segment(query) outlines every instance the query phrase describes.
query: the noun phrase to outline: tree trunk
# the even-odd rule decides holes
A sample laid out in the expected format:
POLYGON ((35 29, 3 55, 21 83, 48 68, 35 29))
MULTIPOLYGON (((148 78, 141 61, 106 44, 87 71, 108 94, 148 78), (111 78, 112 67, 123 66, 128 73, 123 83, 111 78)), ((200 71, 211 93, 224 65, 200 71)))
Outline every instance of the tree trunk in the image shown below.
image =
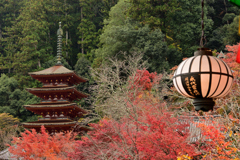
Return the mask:
MULTIPOLYGON (((68 44, 68 42, 67 44, 68 40, 68 31, 66 31, 66 48, 68 44)), ((66 59, 68 56, 68 52, 66 50, 66 59)))
MULTIPOLYGON (((225 10, 226 13, 224 14, 227 14, 227 9, 226 0, 224 0, 225 10)), ((229 26, 229 21, 227 19, 227 23, 229 26)))
POLYGON ((2 38, 2 34, 1 25, 0 23, 0 40, 2 38))
POLYGON ((41 63, 39 57, 38 59, 38 65, 40 69, 41 67, 41 63))
MULTIPOLYGON (((84 48, 83 42, 84 38, 83 40, 83 33, 82 31, 82 35, 81 42, 82 40, 81 46, 81 50, 82 54, 84 54, 84 50, 83 46, 84 48)), ((82 10, 82 6, 81 8, 81 22, 83 18, 82 10)))
MULTIPOLYGON (((49 30, 48 34, 49 38, 48 36, 49 42, 50 45, 51 41, 50 30, 49 30)), ((52 51, 51 50, 50 55, 52 55, 52 51)))

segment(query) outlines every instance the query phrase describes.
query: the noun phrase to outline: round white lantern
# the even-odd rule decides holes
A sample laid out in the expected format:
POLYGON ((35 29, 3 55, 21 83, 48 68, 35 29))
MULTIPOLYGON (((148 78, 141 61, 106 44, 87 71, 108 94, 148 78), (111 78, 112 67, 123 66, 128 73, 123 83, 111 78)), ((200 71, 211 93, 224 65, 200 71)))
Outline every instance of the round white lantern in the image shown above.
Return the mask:
POLYGON ((220 59, 213 56, 211 50, 204 48, 199 48, 194 54, 194 56, 187 59, 182 62, 177 69, 174 74, 173 81, 174 85, 178 92, 184 96, 194 99, 193 103, 196 111, 200 110, 205 111, 213 110, 214 103, 213 98, 218 98, 226 96, 229 92, 232 85, 233 80, 233 76, 231 71, 227 64, 220 59))

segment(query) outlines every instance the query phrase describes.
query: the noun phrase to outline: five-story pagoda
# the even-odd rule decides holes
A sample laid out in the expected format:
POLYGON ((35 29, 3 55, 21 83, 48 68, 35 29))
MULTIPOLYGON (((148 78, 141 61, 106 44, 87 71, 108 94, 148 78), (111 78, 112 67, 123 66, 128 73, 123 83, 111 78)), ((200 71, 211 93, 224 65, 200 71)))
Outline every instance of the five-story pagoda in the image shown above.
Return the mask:
MULTIPOLYGON (((26 123, 23 123, 23 127, 31 129, 33 128, 37 130, 35 131, 40 131, 41 126, 43 125, 49 133, 53 133, 63 131, 71 130, 76 124, 75 117, 81 117, 87 112, 76 104, 72 102, 73 100, 85 98, 88 96, 83 93, 78 91, 74 85, 78 84, 82 82, 86 82, 85 78, 82 78, 75 74, 75 72, 68 69, 64 67, 61 63, 62 40, 62 36, 63 32, 61 28, 61 21, 59 24, 59 28, 57 32, 58 36, 57 58, 58 61, 56 65, 47 69, 41 71, 33 72, 29 72, 30 76, 39 81, 43 84, 42 88, 27 88, 26 90, 42 99, 39 104, 25 105, 24 107, 29 110, 41 116, 38 121, 26 123)), ((88 129, 82 126, 81 130, 86 130, 88 129)))

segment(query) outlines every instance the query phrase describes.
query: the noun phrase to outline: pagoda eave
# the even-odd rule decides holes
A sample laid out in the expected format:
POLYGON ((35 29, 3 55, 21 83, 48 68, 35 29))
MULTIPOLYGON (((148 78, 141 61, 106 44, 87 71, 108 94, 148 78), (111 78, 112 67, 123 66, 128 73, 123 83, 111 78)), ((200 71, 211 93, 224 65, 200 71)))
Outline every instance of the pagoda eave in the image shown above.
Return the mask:
POLYGON ((63 100, 67 100, 66 98, 73 100, 80 99, 88 97, 88 94, 79 91, 73 86, 71 87, 53 88, 27 88, 26 90, 31 93, 43 99, 47 100, 49 97, 50 96, 54 98, 57 96, 58 98, 65 97, 65 99, 52 99, 52 101, 63 100))
POLYGON ((27 91, 33 94, 42 93, 55 93, 61 91, 62 93, 67 92, 72 93, 70 92, 75 93, 78 95, 79 95, 84 98, 88 97, 88 94, 81 92, 77 90, 76 89, 73 85, 72 87, 68 87, 56 88, 26 88, 27 91))
POLYGON ((49 133, 52 133, 57 130, 58 132, 63 131, 75 131, 75 127, 77 127, 79 132, 80 129, 80 131, 84 131, 85 132, 94 130, 94 128, 86 126, 78 126, 76 121, 72 121, 74 122, 68 122, 62 123, 64 122, 58 123, 36 123, 32 122, 28 123, 23 123, 23 127, 26 128, 31 129, 35 128, 38 133, 41 129, 41 126, 44 126, 49 133))
POLYGON ((88 112, 86 111, 80 107, 75 103, 72 103, 68 104, 64 104, 48 105, 39 104, 27 105, 22 106, 24 107, 28 110, 32 111, 41 110, 39 111, 44 110, 48 110, 63 109, 74 109, 75 111, 79 111, 83 113, 84 114, 85 114, 88 112))
POLYGON ((38 123, 41 121, 35 121, 37 122, 22 123, 23 125, 23 127, 28 128, 35 128, 39 127, 39 129, 42 125, 46 128, 53 127, 72 127, 76 125, 76 121, 70 122, 54 122, 42 123, 44 122, 38 123))
POLYGON ((65 87, 57 88, 26 88, 27 91, 32 92, 38 93, 51 92, 61 91, 62 92, 69 92, 73 91, 75 87, 73 86, 69 87, 65 87))

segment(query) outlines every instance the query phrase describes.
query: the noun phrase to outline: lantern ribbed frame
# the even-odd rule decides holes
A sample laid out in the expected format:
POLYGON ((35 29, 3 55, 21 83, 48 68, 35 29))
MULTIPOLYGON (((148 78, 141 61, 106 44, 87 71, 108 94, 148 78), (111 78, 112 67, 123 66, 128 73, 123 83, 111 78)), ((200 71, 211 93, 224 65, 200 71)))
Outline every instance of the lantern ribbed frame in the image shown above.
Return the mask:
POLYGON ((218 98, 226 96, 229 92, 232 85, 233 79, 232 72, 225 62, 211 55, 212 55, 211 51, 207 51, 205 48, 201 48, 200 51, 196 51, 194 56, 187 59, 182 62, 177 69, 174 74, 173 81, 174 85, 178 92, 184 96, 191 98, 218 98))

